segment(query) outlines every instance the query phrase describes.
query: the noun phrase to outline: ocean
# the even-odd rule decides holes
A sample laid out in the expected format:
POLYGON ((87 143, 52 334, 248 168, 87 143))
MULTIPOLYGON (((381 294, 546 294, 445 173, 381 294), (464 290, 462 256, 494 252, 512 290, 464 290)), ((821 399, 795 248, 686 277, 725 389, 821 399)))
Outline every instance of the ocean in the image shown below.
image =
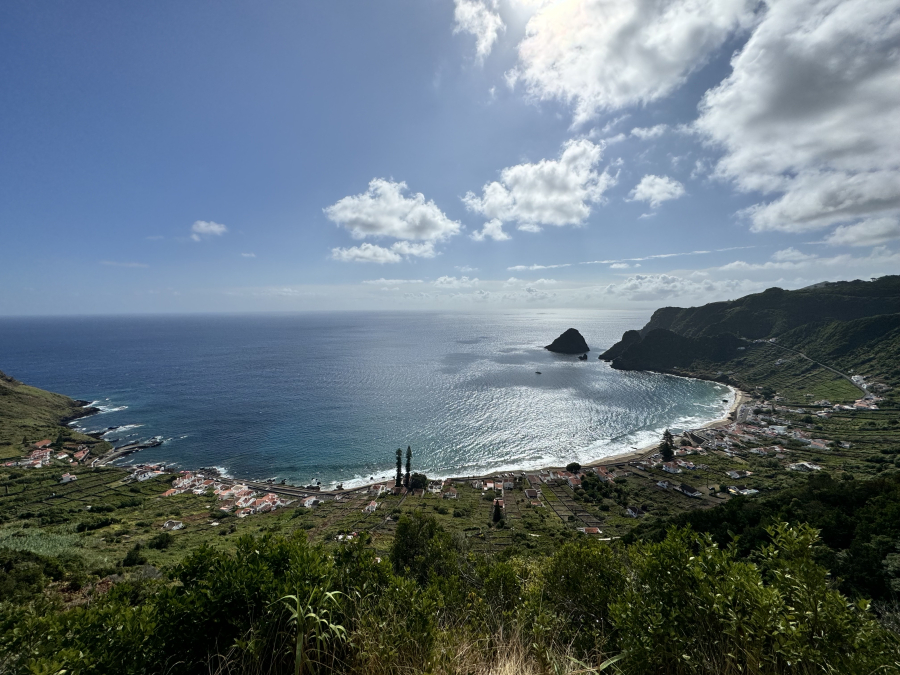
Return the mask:
POLYGON ((0 370, 29 384, 93 402, 104 412, 77 422, 87 432, 115 428, 105 436, 116 445, 161 436, 164 444, 129 456, 122 464, 164 462, 183 468, 216 467, 233 477, 352 485, 393 475, 396 448, 412 446, 413 470, 437 477, 588 462, 654 442, 665 428, 695 427, 724 415, 734 398, 730 389, 720 384, 651 373, 617 372, 596 357, 629 329, 641 327, 649 317, 646 313, 613 311, 542 310, 498 313, 404 312, 343 312, 272 315, 224 315, 0 319, 0 370), (591 348, 587 362, 542 349, 568 327, 578 328, 591 348))

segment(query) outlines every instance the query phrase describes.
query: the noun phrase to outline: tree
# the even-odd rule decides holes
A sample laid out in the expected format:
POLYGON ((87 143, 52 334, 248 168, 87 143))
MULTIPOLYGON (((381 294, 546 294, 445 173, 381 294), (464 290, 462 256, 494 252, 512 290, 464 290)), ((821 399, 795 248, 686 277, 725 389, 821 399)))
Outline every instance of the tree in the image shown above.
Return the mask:
POLYGON ((433 516, 416 511, 409 514, 403 514, 399 519, 390 553, 390 558, 395 572, 411 578, 425 586, 431 576, 446 577, 453 573, 456 552, 451 535, 442 528, 433 516))
POLYGON ((669 462, 674 458, 673 439, 672 435, 668 429, 665 429, 662 440, 659 446, 659 450, 662 456, 663 462, 669 462))
POLYGON ((494 501, 492 519, 495 524, 501 521, 503 517, 502 510, 501 506, 497 500, 494 501))
POLYGON ((575 474, 581 471, 581 467, 580 463, 576 462, 570 462, 566 467, 566 471, 575 474))
POLYGON ((404 485, 409 489, 410 487, 411 461, 411 446, 408 446, 406 453, 406 469, 404 485))
POLYGON ((402 448, 398 448, 396 452, 396 477, 395 486, 398 487, 402 486, 402 448))
POLYGON ((413 490, 418 489, 425 489, 428 484, 428 480, 426 475, 421 473, 412 473, 410 477, 409 488, 413 490))

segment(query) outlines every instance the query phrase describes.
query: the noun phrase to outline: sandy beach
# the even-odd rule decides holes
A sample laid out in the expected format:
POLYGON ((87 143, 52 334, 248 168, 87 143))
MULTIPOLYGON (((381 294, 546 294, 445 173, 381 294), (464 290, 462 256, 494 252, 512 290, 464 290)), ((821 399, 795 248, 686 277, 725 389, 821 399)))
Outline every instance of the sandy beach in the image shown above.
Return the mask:
MULTIPOLYGON (((602 466, 612 466, 626 464, 631 461, 643 458, 657 449, 659 444, 655 443, 629 452, 608 456, 585 465, 589 467, 602 466)), ((741 405, 752 399, 748 393, 734 387, 730 387, 735 393, 734 401, 728 411, 724 416, 703 425, 699 428, 719 428, 724 427, 732 423, 732 417, 741 405)))

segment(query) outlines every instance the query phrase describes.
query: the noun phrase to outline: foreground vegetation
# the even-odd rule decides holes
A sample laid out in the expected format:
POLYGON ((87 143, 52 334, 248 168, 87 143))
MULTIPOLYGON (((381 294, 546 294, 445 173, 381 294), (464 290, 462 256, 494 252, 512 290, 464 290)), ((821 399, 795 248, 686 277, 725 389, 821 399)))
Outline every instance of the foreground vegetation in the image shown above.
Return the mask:
MULTIPOLYGON (((29 602, 3 603, 0 670, 13 673, 85 673, 328 672, 369 673, 410 672, 457 673, 484 672, 516 662, 517 672, 585 672, 603 667, 624 673, 731 673, 896 672, 900 653, 897 637, 874 620, 865 601, 851 602, 831 586, 827 571, 815 561, 817 538, 814 529, 776 524, 768 529, 769 542, 745 556, 733 544, 721 548, 709 537, 674 528, 661 541, 612 546, 586 538, 565 544, 549 557, 537 558, 474 555, 430 516, 418 514, 401 516, 389 558, 379 562, 364 537, 331 549, 310 545, 302 534, 242 537, 230 553, 203 546, 159 578, 136 575, 94 595, 90 603, 68 608, 51 594, 33 594, 29 602)), ((30 559, 32 573, 66 577, 44 557, 30 559)))

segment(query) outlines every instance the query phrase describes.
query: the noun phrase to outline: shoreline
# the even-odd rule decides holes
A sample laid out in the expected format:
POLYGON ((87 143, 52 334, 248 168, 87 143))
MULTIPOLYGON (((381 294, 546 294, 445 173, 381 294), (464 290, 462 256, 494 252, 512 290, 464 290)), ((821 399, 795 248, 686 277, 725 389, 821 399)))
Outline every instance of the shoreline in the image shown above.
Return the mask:
MULTIPOLYGON (((590 460, 582 466, 587 468, 599 466, 619 466, 635 460, 643 458, 657 448, 657 442, 643 447, 590 460)), ((728 410, 720 417, 703 424, 695 429, 720 428, 733 422, 732 418, 740 406, 752 398, 748 393, 732 385, 725 385, 734 393, 734 399, 728 410)), ((487 478, 495 475, 507 473, 525 473, 557 470, 564 467, 549 465, 543 465, 538 467, 530 468, 517 467, 494 470, 487 473, 464 476, 460 475, 435 476, 432 480, 451 480, 487 478)), ((352 492, 385 482, 392 482, 392 477, 382 479, 371 480, 363 478, 360 484, 338 490, 334 488, 329 489, 321 486, 319 492, 340 494, 352 492)), ((125 467, 126 466, 113 464, 122 457, 110 457, 116 454, 114 450, 97 459, 104 465, 125 467)), ((262 483, 265 481, 251 478, 241 479, 228 476, 229 481, 262 483)), ((89 413, 78 417, 82 419, 99 414, 104 411, 92 406, 89 413)), ((723 383, 698 377, 688 377, 671 373, 665 374, 688 379, 696 379, 718 384, 723 383)), ((285 484, 281 486, 299 490, 309 489, 307 486, 285 484)), ((270 488, 279 488, 279 483, 271 483, 270 488)), ((345 484, 354 480, 348 481, 335 481, 336 484, 345 484)), ((184 470, 201 471, 204 468, 184 470)))

